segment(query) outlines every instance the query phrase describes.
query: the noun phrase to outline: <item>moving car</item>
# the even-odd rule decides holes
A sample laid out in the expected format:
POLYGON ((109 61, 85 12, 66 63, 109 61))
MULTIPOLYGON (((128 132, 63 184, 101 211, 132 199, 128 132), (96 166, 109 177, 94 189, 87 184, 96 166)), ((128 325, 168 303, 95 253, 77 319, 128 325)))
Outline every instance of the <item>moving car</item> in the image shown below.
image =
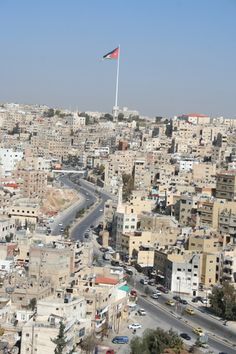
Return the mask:
POLYGON ((186 333, 182 333, 181 332, 180 337, 186 340, 191 340, 191 337, 186 333))
POLYGON ((112 343, 119 344, 125 344, 129 342, 129 338, 126 336, 117 336, 112 339, 112 343))
POLYGON ((193 333, 194 333, 200 336, 203 335, 203 331, 201 327, 195 327, 197 328, 193 328, 193 333))
POLYGON ((171 306, 175 306, 175 302, 173 300, 169 300, 165 302, 165 304, 171 306))
POLYGON ((138 323, 135 323, 131 324, 127 327, 130 329, 138 329, 142 328, 142 325, 138 323))
POLYGON ((194 310, 190 308, 186 308, 185 311, 187 313, 191 315, 194 315, 195 314, 194 310))
POLYGON ((158 299, 159 297, 160 296, 156 293, 154 293, 150 296, 154 299, 158 299))
POLYGON ((146 315, 146 311, 144 309, 140 308, 138 311, 138 314, 141 316, 145 316, 146 315))

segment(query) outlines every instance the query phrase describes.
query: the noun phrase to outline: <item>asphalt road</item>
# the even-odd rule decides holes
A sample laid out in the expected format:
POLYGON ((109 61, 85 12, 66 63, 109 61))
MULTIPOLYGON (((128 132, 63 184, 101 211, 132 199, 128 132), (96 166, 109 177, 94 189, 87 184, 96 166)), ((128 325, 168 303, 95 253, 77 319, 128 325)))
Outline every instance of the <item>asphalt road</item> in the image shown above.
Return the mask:
MULTIPOLYGON (((171 313, 172 309, 164 309, 156 305, 151 303, 152 302, 140 296, 138 300, 138 305, 143 308, 147 311, 149 316, 153 317, 158 319, 158 321, 169 325, 169 328, 171 328, 178 333, 186 333, 190 335, 190 337, 197 339, 197 335, 192 332, 192 327, 187 323, 177 318, 171 313)), ((224 343, 219 339, 215 338, 211 335, 209 337, 208 344, 210 348, 216 352, 223 352, 229 354, 235 353, 235 347, 233 347, 224 343)), ((188 343, 186 340, 186 344, 188 343)))
MULTIPOLYGON (((69 226, 75 218, 76 214, 79 210, 84 209, 91 207, 98 201, 97 206, 83 218, 79 224, 72 229, 71 236, 72 239, 87 241, 84 238, 84 234, 91 225, 96 225, 96 221, 102 216, 106 200, 110 199, 110 195, 102 190, 91 184, 81 179, 77 179, 79 184, 72 182, 68 176, 60 177, 60 181, 70 188, 77 190, 80 194, 80 200, 72 206, 61 213, 55 220, 51 227, 52 235, 56 235, 61 233, 61 227, 65 228, 68 224, 69 226), (63 223, 63 226, 59 225, 63 223)), ((71 177, 76 179, 76 175, 71 177)))

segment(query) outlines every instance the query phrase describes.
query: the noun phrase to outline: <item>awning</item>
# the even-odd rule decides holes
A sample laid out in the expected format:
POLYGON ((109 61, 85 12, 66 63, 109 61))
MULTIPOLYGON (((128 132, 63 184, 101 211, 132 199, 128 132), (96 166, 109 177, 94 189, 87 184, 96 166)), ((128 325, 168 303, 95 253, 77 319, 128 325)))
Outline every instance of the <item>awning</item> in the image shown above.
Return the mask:
POLYGON ((124 285, 120 287, 119 290, 125 291, 125 292, 129 293, 131 289, 128 285, 124 285))

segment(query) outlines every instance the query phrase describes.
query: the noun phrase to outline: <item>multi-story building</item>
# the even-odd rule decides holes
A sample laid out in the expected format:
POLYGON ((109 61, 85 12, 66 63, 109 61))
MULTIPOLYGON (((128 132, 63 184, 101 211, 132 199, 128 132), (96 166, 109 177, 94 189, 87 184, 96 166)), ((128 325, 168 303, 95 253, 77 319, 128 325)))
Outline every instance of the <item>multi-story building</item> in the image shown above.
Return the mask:
POLYGON ((14 150, 10 148, 0 148, 0 158, 1 172, 3 177, 6 177, 11 176, 13 170, 14 171, 16 169, 18 162, 22 160, 24 155, 23 151, 19 150, 14 150))
POLYGON ((33 170, 16 170, 14 173, 14 177, 18 180, 22 181, 21 188, 23 196, 23 197, 30 198, 42 198, 46 195, 47 189, 47 174, 45 171, 33 170))
POLYGON ((236 201, 236 171, 226 171, 219 174, 217 174, 216 181, 216 198, 225 199, 231 201, 236 201))
POLYGON ((198 254, 172 254, 166 263, 166 274, 165 283, 168 288, 173 292, 180 294, 188 294, 194 296, 198 294, 199 284, 199 279, 200 257, 198 254))

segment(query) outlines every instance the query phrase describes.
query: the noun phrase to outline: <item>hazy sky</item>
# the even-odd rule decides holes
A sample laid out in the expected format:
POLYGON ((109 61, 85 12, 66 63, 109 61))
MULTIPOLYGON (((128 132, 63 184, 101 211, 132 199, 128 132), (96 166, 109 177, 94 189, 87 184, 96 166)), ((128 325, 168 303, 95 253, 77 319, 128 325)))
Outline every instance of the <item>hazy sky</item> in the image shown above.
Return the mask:
POLYGON ((195 112, 236 117, 236 0, 48 0, 0 0, 0 102, 38 103, 67 108, 77 108, 81 111, 88 110, 111 111, 115 98, 116 61, 101 61, 102 56, 120 44, 121 48, 119 105, 139 110, 141 114, 153 116, 158 115, 170 116, 181 113, 195 112))

